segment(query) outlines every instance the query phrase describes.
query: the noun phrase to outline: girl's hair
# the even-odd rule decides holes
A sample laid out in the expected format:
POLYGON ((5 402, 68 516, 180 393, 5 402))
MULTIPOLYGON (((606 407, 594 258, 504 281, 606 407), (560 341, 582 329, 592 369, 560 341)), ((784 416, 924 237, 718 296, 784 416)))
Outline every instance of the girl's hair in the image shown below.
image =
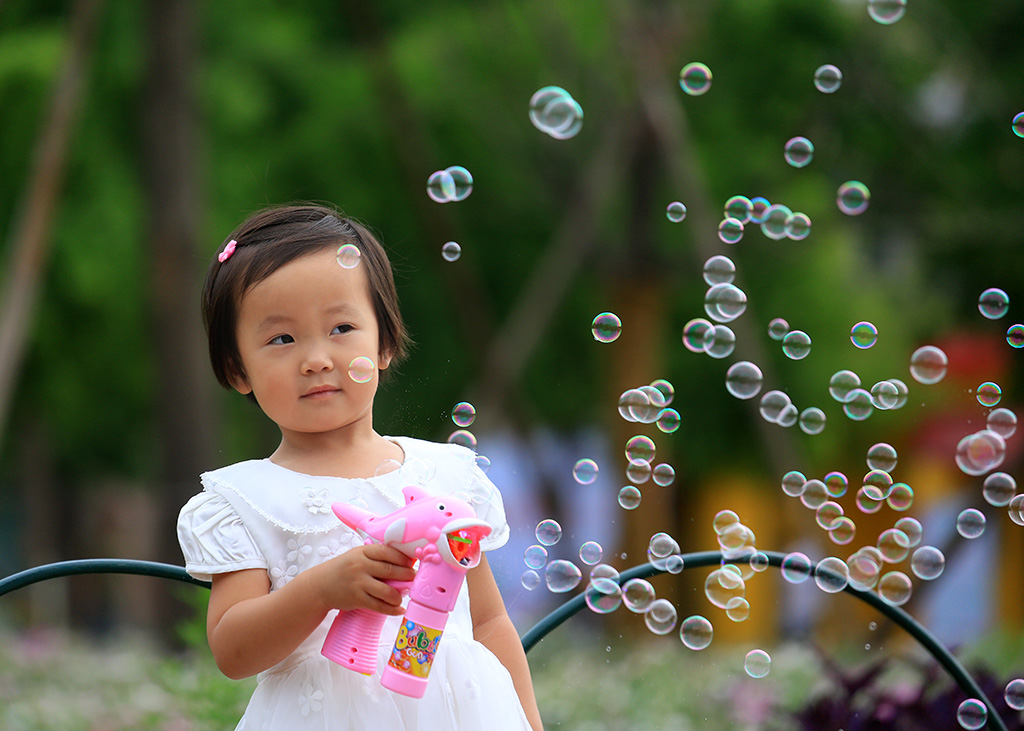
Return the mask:
POLYGON ((270 208, 254 213, 229 235, 208 268, 202 292, 202 316, 208 339, 210 359, 217 381, 228 389, 233 378, 246 378, 237 343, 237 324, 241 299, 251 288, 288 263, 307 255, 349 244, 355 245, 360 251, 360 264, 365 267, 372 302, 378 326, 380 355, 388 358, 391 365, 397 364, 406 354, 410 342, 401 315, 391 266, 383 246, 364 226, 333 209, 322 205, 290 205, 270 208))

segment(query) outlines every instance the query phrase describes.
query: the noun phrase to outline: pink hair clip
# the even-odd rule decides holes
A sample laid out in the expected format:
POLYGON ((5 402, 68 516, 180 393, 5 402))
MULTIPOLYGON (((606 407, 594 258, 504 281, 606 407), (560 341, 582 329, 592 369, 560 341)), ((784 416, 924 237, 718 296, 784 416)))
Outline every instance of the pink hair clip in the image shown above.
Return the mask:
POLYGON ((218 256, 218 262, 223 263, 232 256, 236 249, 237 241, 233 239, 224 247, 222 252, 218 256))

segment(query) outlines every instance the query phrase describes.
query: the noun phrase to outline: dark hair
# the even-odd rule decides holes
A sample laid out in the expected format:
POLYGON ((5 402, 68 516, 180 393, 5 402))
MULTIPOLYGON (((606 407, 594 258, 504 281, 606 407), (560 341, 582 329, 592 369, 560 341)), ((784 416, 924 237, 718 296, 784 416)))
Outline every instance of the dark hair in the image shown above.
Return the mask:
POLYGON ((210 359, 217 380, 223 387, 230 388, 232 379, 246 377, 238 348, 236 328, 242 297, 254 286, 288 263, 307 255, 348 244, 358 247, 366 274, 378 328, 380 353, 394 366, 405 356, 410 343, 401 315, 391 265, 383 246, 363 225, 326 206, 309 204, 272 207, 253 214, 228 235, 209 265, 202 292, 202 316, 208 339, 210 359), (236 241, 233 253, 223 263, 217 257, 231 240, 236 241))

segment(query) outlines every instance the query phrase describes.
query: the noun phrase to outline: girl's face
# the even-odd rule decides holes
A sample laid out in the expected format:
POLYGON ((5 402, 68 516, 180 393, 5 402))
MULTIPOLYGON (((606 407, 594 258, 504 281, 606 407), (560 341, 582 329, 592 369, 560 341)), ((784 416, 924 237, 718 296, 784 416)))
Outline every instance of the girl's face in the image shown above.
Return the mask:
POLYGON ((356 374, 362 384, 353 379, 348 370, 354 358, 368 358, 382 370, 389 364, 379 353, 378 328, 363 266, 347 269, 340 267, 331 248, 289 262, 250 289, 241 300, 236 336, 246 376, 233 378, 231 383, 241 394, 253 393, 263 411, 280 427, 284 437, 349 429, 372 428, 372 405, 378 382, 377 368, 356 374))

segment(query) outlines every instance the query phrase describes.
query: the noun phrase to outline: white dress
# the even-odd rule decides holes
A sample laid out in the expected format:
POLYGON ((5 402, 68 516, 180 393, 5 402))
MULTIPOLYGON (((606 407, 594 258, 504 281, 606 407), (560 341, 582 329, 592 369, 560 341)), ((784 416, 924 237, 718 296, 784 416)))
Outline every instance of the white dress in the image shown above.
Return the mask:
MULTIPOLYGON (((283 468, 266 459, 246 461, 201 475, 204 490, 183 507, 178 522, 178 534, 189 574, 206 581, 215 574, 255 568, 268 570, 272 592, 282 587, 298 573, 363 543, 359 536, 336 518, 330 508, 332 502, 352 502, 382 515, 404 505, 401 487, 416 483, 432 494, 457 494, 476 508, 478 517, 492 525, 492 533, 480 543, 485 551, 505 544, 509 534, 500 494, 475 463, 475 454, 464 447, 389 436, 406 452, 401 468, 368 479, 350 479, 306 475, 283 468)), ((285 660, 257 676, 257 685, 238 730, 324 731, 345 729, 438 731, 462 729, 515 730, 530 729, 508 671, 488 649, 473 639, 468 591, 464 585, 444 630, 423 699, 411 699, 381 687, 380 674, 398 631, 401 616, 388 617, 381 634, 377 674, 369 677, 337 665, 319 654, 335 611, 285 660)))

